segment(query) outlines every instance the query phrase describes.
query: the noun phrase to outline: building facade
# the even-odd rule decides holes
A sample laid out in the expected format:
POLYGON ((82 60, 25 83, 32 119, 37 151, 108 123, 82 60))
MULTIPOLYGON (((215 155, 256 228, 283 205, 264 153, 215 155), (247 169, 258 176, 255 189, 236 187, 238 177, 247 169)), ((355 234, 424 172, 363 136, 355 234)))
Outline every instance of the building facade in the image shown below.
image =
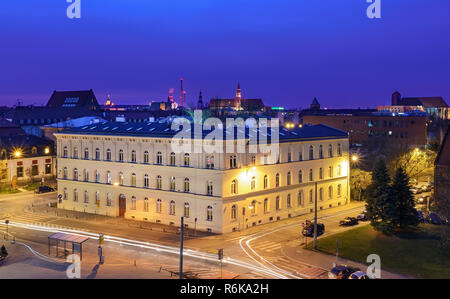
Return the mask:
POLYGON ((171 225, 180 225, 180 217, 185 217, 184 224, 190 227, 215 233, 226 233, 311 212, 314 208, 316 184, 319 210, 349 203, 348 174, 348 136, 346 132, 321 125, 290 130, 280 129, 280 152, 277 164, 269 164, 267 156, 260 153, 217 153, 213 154, 199 153, 174 153, 171 145, 173 135, 168 124, 154 123, 143 124, 127 123, 105 123, 70 129, 56 134, 58 163, 58 190, 62 197, 58 204, 58 208, 171 225))

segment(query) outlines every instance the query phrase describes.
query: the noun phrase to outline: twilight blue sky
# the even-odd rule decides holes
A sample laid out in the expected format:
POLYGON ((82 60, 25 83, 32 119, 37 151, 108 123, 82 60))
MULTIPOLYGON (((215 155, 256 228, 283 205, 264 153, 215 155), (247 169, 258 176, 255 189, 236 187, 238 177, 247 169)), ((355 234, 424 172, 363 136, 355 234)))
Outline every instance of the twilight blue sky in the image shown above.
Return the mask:
POLYGON ((314 96, 326 107, 364 107, 388 104, 393 91, 398 90, 405 96, 442 96, 450 102, 450 0, 382 0, 382 20, 371 20, 366 17, 367 0, 82 0, 82 19, 72 21, 66 17, 66 0, 3 0, 0 6, 0 105, 11 105, 21 98, 25 104, 44 104, 54 90, 93 89, 102 103, 109 92, 116 103, 147 103, 151 100, 166 100, 169 88, 174 88, 178 97, 179 78, 184 77, 188 102, 196 101, 200 88, 206 101, 213 97, 233 97, 237 82, 241 82, 244 97, 261 97, 267 105, 283 105, 290 108, 308 106, 314 96))

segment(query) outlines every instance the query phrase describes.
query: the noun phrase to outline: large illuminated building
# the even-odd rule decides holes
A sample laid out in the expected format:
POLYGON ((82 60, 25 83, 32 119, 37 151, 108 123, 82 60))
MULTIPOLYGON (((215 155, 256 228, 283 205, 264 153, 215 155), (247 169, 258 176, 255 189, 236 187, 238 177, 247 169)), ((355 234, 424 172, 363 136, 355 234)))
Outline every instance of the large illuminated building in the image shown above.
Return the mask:
MULTIPOLYGON (((58 190, 62 197, 58 204, 58 208, 170 225, 179 225, 182 215, 186 226, 215 233, 226 233, 312 212, 314 208, 314 201, 317 195, 318 209, 325 209, 349 203, 348 170, 349 145, 347 133, 324 125, 306 126, 302 128, 280 129, 279 138, 279 159, 271 165, 263 153, 250 154, 247 146, 246 153, 174 153, 172 147, 174 133, 168 123, 124 123, 110 122, 88 125, 56 133, 58 165, 58 190)), ((245 134, 246 140, 251 129, 247 128, 245 134)))

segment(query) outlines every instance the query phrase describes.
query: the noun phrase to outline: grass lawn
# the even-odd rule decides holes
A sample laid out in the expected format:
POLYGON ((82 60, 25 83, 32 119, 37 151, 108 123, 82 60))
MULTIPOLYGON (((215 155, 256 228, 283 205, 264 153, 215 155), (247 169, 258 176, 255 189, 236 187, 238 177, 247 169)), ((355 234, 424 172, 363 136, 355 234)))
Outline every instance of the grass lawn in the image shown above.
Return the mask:
POLYGON ((318 240, 318 250, 322 252, 335 255, 336 246, 336 239, 339 239, 339 256, 351 260, 363 263, 366 263, 366 259, 369 254, 378 254, 381 259, 381 267, 386 270, 419 278, 450 278, 450 252, 439 248, 439 233, 443 226, 437 226, 427 224, 419 226, 417 232, 396 236, 386 236, 376 231, 369 225, 357 228, 338 234, 318 240))
POLYGON ((14 189, 8 188, 0 188, 0 194, 11 194, 20 193, 21 191, 15 188, 14 189))
POLYGON ((39 187, 42 184, 38 183, 31 183, 23 187, 24 189, 28 191, 32 191, 39 187))

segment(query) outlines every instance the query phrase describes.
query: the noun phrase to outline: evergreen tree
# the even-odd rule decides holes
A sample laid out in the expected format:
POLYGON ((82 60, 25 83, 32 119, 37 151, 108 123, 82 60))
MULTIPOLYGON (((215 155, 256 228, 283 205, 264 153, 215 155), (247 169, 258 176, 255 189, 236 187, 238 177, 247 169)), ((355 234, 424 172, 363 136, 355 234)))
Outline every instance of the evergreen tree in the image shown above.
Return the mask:
POLYGON ((399 167, 396 171, 392 184, 391 189, 391 197, 395 204, 396 209, 394 214, 390 216, 392 218, 392 222, 395 227, 400 229, 404 229, 410 226, 416 226, 419 224, 419 220, 417 211, 415 208, 414 198, 412 193, 410 189, 409 180, 403 168, 399 167))

